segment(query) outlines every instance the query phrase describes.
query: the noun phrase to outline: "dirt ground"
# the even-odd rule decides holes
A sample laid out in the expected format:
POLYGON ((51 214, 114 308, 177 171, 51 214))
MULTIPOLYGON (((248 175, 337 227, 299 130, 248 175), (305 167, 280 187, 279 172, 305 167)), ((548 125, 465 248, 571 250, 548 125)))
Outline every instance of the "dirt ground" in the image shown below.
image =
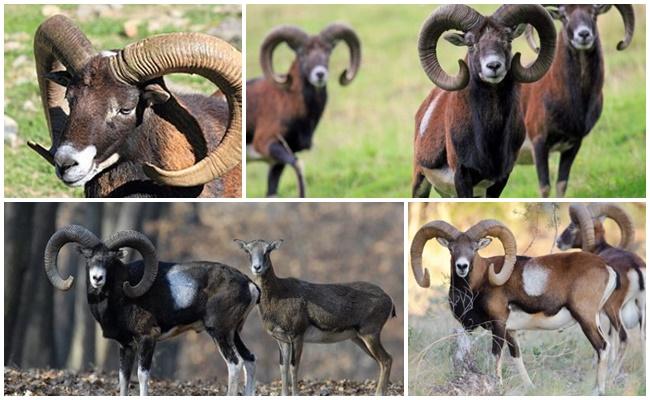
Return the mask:
MULTIPOLYGON (((31 369, 22 370, 6 367, 4 374, 4 395, 18 395, 22 396, 45 395, 94 395, 118 395, 118 381, 117 372, 107 373, 90 372, 86 373, 78 373, 63 370, 31 369)), ((223 376, 224 383, 218 380, 168 381, 154 379, 150 380, 150 394, 155 395, 177 396, 190 395, 194 396, 225 395, 227 387, 223 376)), ((370 380, 359 382, 347 380, 329 381, 300 381, 300 394, 308 396, 345 396, 374 395, 375 382, 370 380)), ((259 395, 280 395, 281 385, 278 381, 267 384, 258 384, 255 391, 259 395)), ((392 383, 389 387, 389 395, 403 395, 403 385, 399 383, 392 383)), ((131 396, 137 394, 137 383, 133 377, 130 389, 131 396)))

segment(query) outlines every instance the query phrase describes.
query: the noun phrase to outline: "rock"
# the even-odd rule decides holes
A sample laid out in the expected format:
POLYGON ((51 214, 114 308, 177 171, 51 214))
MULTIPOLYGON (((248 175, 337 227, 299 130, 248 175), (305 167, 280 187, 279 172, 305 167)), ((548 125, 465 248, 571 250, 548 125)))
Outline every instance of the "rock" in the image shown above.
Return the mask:
POLYGON ((15 68, 17 68, 29 62, 29 58, 28 56, 23 54, 23 55, 18 56, 12 63, 12 67, 15 68))
POLYGON ((31 112, 35 112, 39 110, 35 107, 35 106, 33 101, 29 100, 26 100, 23 104, 23 110, 26 111, 31 112))
POLYGON ((49 5, 49 4, 43 6, 41 11, 43 16, 48 17, 61 13, 61 9, 58 6, 54 5, 49 5))
POLYGON ((121 10, 123 6, 119 4, 113 4, 109 5, 103 4, 80 4, 76 10, 76 14, 78 18, 86 20, 96 18, 108 18, 115 17, 119 14, 116 12, 121 10))
POLYGON ((128 38, 132 38, 137 36, 138 34, 138 26, 140 22, 139 20, 127 20, 123 25, 123 31, 124 35, 128 38))
POLYGON ((182 10, 175 8, 171 8, 168 13, 168 15, 172 18, 176 18, 180 19, 181 18, 184 16, 184 12, 182 10))
POLYGON ((241 49, 242 35, 242 26, 241 19, 232 17, 229 17, 225 19, 214 28, 209 30, 207 33, 211 35, 215 36, 227 41, 237 47, 241 49))
POLYGON ((5 143, 9 145, 12 148, 16 148, 19 142, 18 135, 18 125, 16 121, 9 117, 10 116, 4 115, 4 139, 5 143))
POLYGON ((24 47, 23 46, 20 42, 14 41, 7 41, 9 42, 5 42, 4 48, 5 52, 12 51, 18 51, 22 49, 24 47))
POLYGON ((232 4, 226 4, 224 5, 218 5, 214 7, 213 8, 212 12, 216 14, 226 14, 241 15, 242 11, 241 12, 241 7, 240 5, 232 4))

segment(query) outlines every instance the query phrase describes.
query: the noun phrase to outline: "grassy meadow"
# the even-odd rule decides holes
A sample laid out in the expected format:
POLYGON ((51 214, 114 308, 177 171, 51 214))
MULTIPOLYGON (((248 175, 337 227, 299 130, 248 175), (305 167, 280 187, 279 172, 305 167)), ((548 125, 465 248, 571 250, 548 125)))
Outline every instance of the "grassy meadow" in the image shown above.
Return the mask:
MULTIPOLYGON (((494 379, 494 359, 491 354, 491 334, 480 327, 470 337, 476 371, 461 374, 453 367, 452 358, 455 347, 455 330, 461 326, 453 317, 447 302, 450 268, 448 251, 433 240, 426 245, 422 264, 429 269, 432 285, 426 289, 418 286, 409 267, 408 276, 408 335, 409 395, 590 395, 595 385, 595 351, 577 325, 557 331, 520 331, 518 336, 524 363, 535 386, 530 390, 524 385, 508 352, 504 351, 503 373, 504 385, 500 389, 494 379)), ((518 254, 536 256, 559 252, 552 244, 569 222, 568 204, 534 203, 412 203, 409 209, 408 237, 410 241, 423 223, 436 219, 448 221, 464 231, 481 219, 492 218, 500 220, 512 230, 517 240, 518 254)), ((621 374, 608 383, 606 395, 646 395, 644 353, 638 328, 631 331, 621 374)), ((646 232, 644 223, 637 222, 633 250, 645 259, 646 232)), ((645 206, 641 203, 629 203, 622 206, 631 214, 634 221, 645 221, 645 206)), ((608 219, 605 226, 609 243, 618 243, 619 233, 615 223, 608 219)), ((497 240, 480 253, 485 257, 504 253, 497 240)))
MULTIPOLYGON (((5 114, 15 120, 18 126, 18 142, 13 146, 4 144, 5 174, 4 188, 6 197, 83 197, 83 189, 66 187, 56 176, 53 168, 25 144, 30 139, 49 147, 51 143, 41 103, 33 57, 33 37, 37 28, 50 14, 63 13, 72 19, 88 37, 95 49, 101 50, 121 48, 130 43, 155 34, 184 31, 206 32, 218 26, 220 22, 230 18, 241 19, 240 6, 207 5, 122 5, 118 6, 78 5, 45 6, 41 5, 4 5, 5 81, 5 114), (125 35, 125 26, 137 26, 136 34, 125 35)), ((214 91, 213 85, 203 78, 180 74, 171 76, 167 81, 172 83, 172 88, 190 89, 208 94, 214 91)))
MULTIPOLYGON (((298 154, 306 166, 307 195, 311 197, 409 197, 411 184, 414 122, 415 111, 433 87, 420 67, 416 46, 421 23, 438 6, 434 5, 249 5, 247 9, 247 47, 246 55, 247 79, 260 76, 259 48, 266 34, 274 27, 281 24, 294 24, 314 35, 331 22, 342 21, 349 24, 357 31, 362 43, 362 65, 356 80, 346 87, 339 86, 335 79, 331 79, 328 88, 328 104, 314 137, 314 148, 298 154)), ((567 195, 571 197, 645 197, 645 7, 637 6, 637 28, 631 46, 622 53, 614 49, 623 36, 623 27, 619 13, 614 10, 600 17, 599 24, 606 61, 605 107, 599 122, 585 141, 574 165, 567 195)), ((503 197, 538 197, 536 172, 533 164, 515 167, 503 197)), ((264 163, 250 163, 247 167, 247 196, 252 197, 265 196, 268 166, 264 163)), ((440 46, 440 60, 449 73, 457 73, 457 59, 464 56, 465 52, 443 41, 440 46)), ((346 45, 339 45, 333 53, 330 63, 331 77, 337 77, 348 62, 346 45)), ((294 171, 286 169, 279 188, 279 196, 292 197, 297 195, 294 171)), ((286 71, 294 57, 288 47, 282 45, 275 54, 276 71, 286 71)), ((514 50, 524 53, 524 60, 534 59, 523 39, 519 37, 514 44, 514 50)), ((556 153, 551 160, 552 178, 556 175, 559 157, 556 153)), ((484 13, 490 13, 498 6, 482 5, 475 8, 484 13)))

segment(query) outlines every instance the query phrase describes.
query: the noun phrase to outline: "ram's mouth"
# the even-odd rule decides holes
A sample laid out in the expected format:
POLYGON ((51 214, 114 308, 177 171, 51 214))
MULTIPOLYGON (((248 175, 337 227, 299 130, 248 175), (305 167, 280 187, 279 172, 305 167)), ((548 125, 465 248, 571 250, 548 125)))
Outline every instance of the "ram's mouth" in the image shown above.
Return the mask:
POLYGON ((480 79, 485 82, 491 84, 498 84, 502 82, 505 77, 505 74, 495 73, 496 74, 491 74, 487 75, 482 72, 479 75, 480 79))
POLYGON ((572 47, 577 50, 590 50, 593 48, 595 41, 591 39, 587 40, 580 40, 572 39, 571 42, 572 47))
POLYGON ((79 187, 83 186, 91 180, 98 174, 114 164, 119 160, 119 154, 114 153, 102 162, 97 163, 95 158, 90 166, 90 169, 80 170, 84 167, 78 166, 70 168, 63 173, 61 173, 60 169, 56 167, 56 173, 63 183, 71 187, 79 187))

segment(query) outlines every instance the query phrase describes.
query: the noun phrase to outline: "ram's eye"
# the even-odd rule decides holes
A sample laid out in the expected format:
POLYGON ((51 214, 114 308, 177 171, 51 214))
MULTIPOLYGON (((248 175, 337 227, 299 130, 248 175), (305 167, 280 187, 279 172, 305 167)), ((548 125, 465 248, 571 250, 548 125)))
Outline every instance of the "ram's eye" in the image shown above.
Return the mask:
POLYGON ((122 108, 119 110, 119 114, 124 115, 128 115, 132 113, 134 109, 135 108, 122 108))

